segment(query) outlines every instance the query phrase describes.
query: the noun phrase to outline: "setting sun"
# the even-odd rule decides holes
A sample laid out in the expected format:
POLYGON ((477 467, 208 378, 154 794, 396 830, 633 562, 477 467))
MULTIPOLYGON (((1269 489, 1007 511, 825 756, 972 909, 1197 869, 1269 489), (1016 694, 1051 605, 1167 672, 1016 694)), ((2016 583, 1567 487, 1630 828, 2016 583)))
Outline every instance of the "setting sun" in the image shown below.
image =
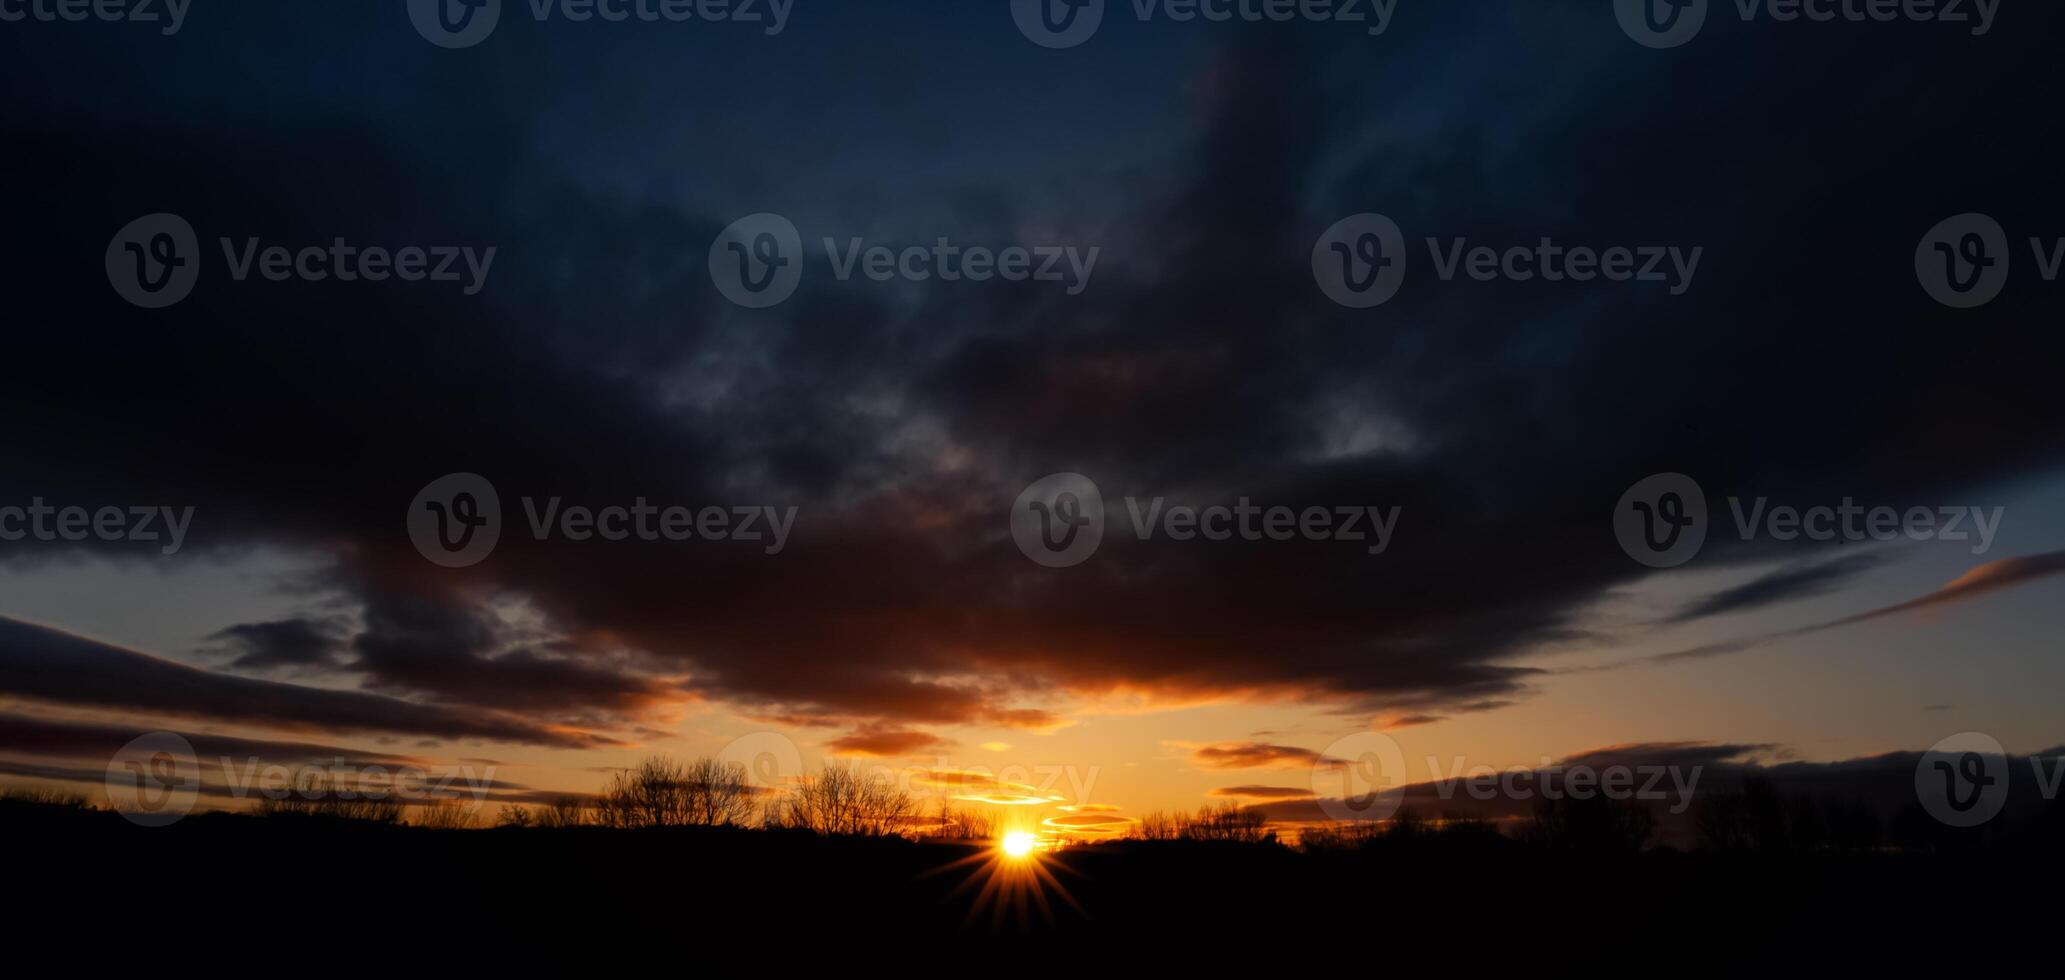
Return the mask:
POLYGON ((1004 854, 1013 858, 1024 858, 1029 856, 1036 847, 1036 836, 1027 832, 1012 832, 1004 835, 1000 843, 1000 847, 1004 854))

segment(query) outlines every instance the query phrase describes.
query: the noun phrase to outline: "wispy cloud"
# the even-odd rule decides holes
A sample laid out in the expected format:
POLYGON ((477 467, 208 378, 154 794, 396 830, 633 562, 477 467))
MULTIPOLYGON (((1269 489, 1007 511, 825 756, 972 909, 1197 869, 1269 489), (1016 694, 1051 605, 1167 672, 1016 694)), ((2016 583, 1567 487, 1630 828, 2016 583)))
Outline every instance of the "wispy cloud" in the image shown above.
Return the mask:
POLYGON ((952 747, 952 742, 931 733, 914 730, 887 728, 866 728, 827 742, 827 748, 838 754, 877 757, 890 757, 914 755, 923 752, 936 752, 952 747))
POLYGON ((1314 792, 1308 788, 1255 785, 1241 785, 1211 789, 1210 795, 1217 797, 1269 800, 1294 799, 1315 796, 1314 792))
POLYGON ((596 747, 623 743, 600 734, 541 725, 504 712, 422 704, 367 692, 326 689, 217 673, 18 620, 0 617, 0 693, 60 705, 106 708, 246 724, 278 730, 340 734, 398 734, 517 743, 566 748, 596 747))
POLYGON ((1814 634, 1903 614, 1957 605, 2000 591, 2048 578, 2065 571, 2065 550, 2030 556, 1998 560, 1983 564, 1924 596, 1857 614, 1804 627, 1713 643, 1610 665, 1614 667, 1640 663, 1664 664, 1714 658, 1742 652, 1783 640, 1814 634))
POLYGON ((1218 743, 1193 747, 1191 755, 1192 760, 1202 766, 1215 769, 1233 769, 1310 766, 1322 762, 1322 753, 1302 747, 1254 741, 1218 743))

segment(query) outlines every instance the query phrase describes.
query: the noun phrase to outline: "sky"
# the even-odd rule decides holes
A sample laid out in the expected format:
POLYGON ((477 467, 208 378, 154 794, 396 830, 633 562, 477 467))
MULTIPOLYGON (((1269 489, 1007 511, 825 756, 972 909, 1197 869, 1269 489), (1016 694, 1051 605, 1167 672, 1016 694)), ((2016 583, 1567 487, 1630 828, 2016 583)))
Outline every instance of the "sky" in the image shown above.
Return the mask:
POLYGON ((2000 295, 1972 310, 1939 304, 1917 280, 1916 245, 1953 214, 1991 214, 2015 244, 2065 235, 2056 137, 2039 94, 2057 89, 2057 10, 2018 5, 1981 37, 1955 24, 1744 21, 1719 4, 1696 40, 1668 50, 1636 44, 1605 1, 1399 3, 1382 35, 1339 22, 1187 22, 1113 3, 1093 38, 1062 50, 1033 43, 1001 2, 795 3, 778 35, 740 22, 588 23, 506 2, 492 36, 464 49, 430 44, 401 3, 196 5, 173 36, 139 23, 1 22, 7 284, 0 505, 193 509, 183 541, 0 541, 0 776, 89 787, 130 737, 177 731, 208 756, 493 765, 503 801, 587 791, 647 754, 864 759, 931 791, 1010 797, 1048 818, 1315 794, 1315 762, 1379 734, 1418 782, 1455 767, 1531 767, 1615 749, 1765 769, 1856 764, 1977 731, 2022 754, 2065 744, 2055 698, 2065 469, 2055 285, 2022 248, 2000 295), (334 242, 496 250, 478 283, 235 278, 237 250, 334 242), (1383 553, 1341 540, 1143 539, 1128 518, 1158 497, 1168 505, 1398 510, 1383 553), (534 539, 525 505, 741 507, 795 517, 784 542, 534 539), (1729 502, 1974 510, 1998 523, 1988 540, 1813 541, 1735 532, 1729 502), (1675 249, 1699 263, 1675 282, 1440 277, 1448 247, 1534 245, 1675 249), (1098 251, 1080 283, 836 275, 852 243, 1098 251), (1711 516, 1697 556, 1663 569, 1638 561, 1616 532, 1630 488, 1669 472, 1696 480, 1711 516), (124 228, 165 212, 196 230, 198 282, 181 302, 145 310, 110 286, 124 228), (424 493, 449 474, 480 474, 500 497, 500 542, 478 563, 445 568, 412 540, 424 493), (764 309, 736 303, 712 272, 727 227, 769 213, 799 229, 801 285, 764 309), (1020 496, 1051 474, 1082 474, 1103 495, 1104 539, 1085 561, 1051 568, 1013 537, 1032 517, 1020 496), (1404 283, 1379 306, 1331 301, 1322 262, 1339 221, 1374 212, 1402 228, 1404 283))

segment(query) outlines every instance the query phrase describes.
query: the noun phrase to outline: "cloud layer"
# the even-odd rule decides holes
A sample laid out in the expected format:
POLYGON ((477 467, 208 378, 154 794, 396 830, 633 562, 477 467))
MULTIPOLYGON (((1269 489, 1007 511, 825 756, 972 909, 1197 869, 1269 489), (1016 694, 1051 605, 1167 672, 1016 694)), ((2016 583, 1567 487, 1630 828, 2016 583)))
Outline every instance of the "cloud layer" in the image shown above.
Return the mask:
MULTIPOLYGON (((1137 53, 1181 84, 1151 123, 1175 136, 1112 167, 1026 162, 952 172, 932 209, 886 204, 907 166, 855 158, 829 200, 786 180, 808 164, 780 156, 727 169, 722 200, 696 200, 661 163, 590 158, 577 140, 620 65, 676 65, 680 52, 520 34, 467 65, 362 12, 309 12, 332 28, 285 31, 272 14, 134 51, 102 73, 65 40, 7 61, 0 78, 43 99, 0 106, 20 201, 0 261, 17 274, 7 384, 0 385, 1 499, 195 505, 189 561, 281 548, 320 558, 306 618, 219 625, 225 670, 208 672, 19 622, 0 622, 8 693, 47 703, 141 710, 304 732, 393 733, 567 747, 604 744, 696 698, 846 734, 834 746, 885 755, 934 747, 939 726, 1055 727, 1075 697, 1265 698, 1421 720, 1528 696, 1541 650, 1588 638, 1584 610, 1644 574, 1604 532, 1610 505, 1635 479, 1671 469, 1778 500, 1934 501, 2065 462, 2065 410, 2052 394, 2064 339, 2041 329, 2053 301, 2024 278, 1977 316, 1928 303, 1906 264, 1919 233, 1959 210, 2062 216, 2053 136, 1997 92, 2056 90, 2058 11, 2042 5, 1981 49, 1896 33, 1853 39, 1717 31, 1667 58, 1640 56, 1588 3, 1531 4, 1501 20, 1443 8, 1383 41, 1309 29, 1197 33, 1194 46, 1137 53), (1104 246, 1098 281, 1082 296, 968 281, 899 291, 815 275, 785 307, 750 317, 721 298, 700 265, 720 227, 765 208, 912 241, 1008 242, 1037 234, 1104 246), (1399 298, 1374 313, 1333 307, 1311 282, 1311 241, 1339 216, 1375 209, 1421 236, 1496 244, 1697 244, 1709 258, 1690 297, 1559 284, 1441 282, 1419 257, 1399 298), (1008 508, 1026 483, 1057 470, 1090 473, 1107 494, 1194 502, 1403 507, 1394 547, 1379 557, 1335 542, 1177 542, 1113 535, 1090 563, 1060 571, 1026 563, 1005 533, 1008 508), (465 242, 499 247, 494 277, 479 297, 399 283, 232 282, 215 253, 219 235, 284 244, 465 242), (520 530, 520 498, 802 507, 790 547, 531 541, 520 530), (195 223, 211 263, 192 299, 147 316, 109 291, 100 262, 109 234, 137 215, 171 209, 195 223), (452 471, 487 474, 504 494, 511 531, 490 561, 461 572, 431 567, 408 544, 402 513, 421 486, 452 471), (247 91, 266 65, 313 64, 311 79, 347 75, 362 58, 418 85, 285 83, 262 101, 247 91), (190 114, 147 80, 165 77, 215 112, 190 114), (288 668, 327 680, 298 686, 256 675, 288 668)), ((811 73, 853 70, 895 92, 877 123, 967 133, 939 136, 958 154, 1003 137, 1036 91, 1010 70, 892 84, 851 59, 811 73)), ((1702 618, 1843 585, 1865 568, 1815 561, 1686 609, 1702 618)), ((696 117, 697 146, 786 146, 796 121, 696 117)), ((26 543, 0 559, 29 566, 90 549, 142 561, 121 546, 26 543)), ((1796 560, 1795 547, 1716 541, 1703 562, 1796 560)), ((1952 588, 1962 596, 2048 573, 2034 558, 1952 588)), ((1104 142, 1059 126, 1061 156, 1105 154, 1104 142)), ((757 78, 807 67, 772 49, 757 78)), ((927 38, 978 23, 959 10, 927 38)), ((1199 759, 1232 766, 1261 749, 1199 759)))

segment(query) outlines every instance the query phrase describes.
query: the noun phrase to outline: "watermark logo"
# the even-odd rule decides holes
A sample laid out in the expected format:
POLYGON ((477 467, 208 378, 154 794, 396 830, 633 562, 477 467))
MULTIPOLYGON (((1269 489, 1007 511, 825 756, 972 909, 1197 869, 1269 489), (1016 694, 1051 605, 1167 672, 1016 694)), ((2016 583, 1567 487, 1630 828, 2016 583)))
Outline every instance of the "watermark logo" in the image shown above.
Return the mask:
POLYGON ((407 805, 444 806, 471 795, 474 803, 469 812, 487 799, 495 784, 495 766, 478 771, 472 766, 427 768, 414 764, 364 763, 339 757, 329 764, 269 764, 254 756, 240 761, 227 755, 203 763, 186 737, 161 730, 130 741, 109 760, 104 783, 111 806, 130 822, 147 827, 167 827, 192 813, 205 786, 211 794, 241 802, 257 800, 261 812, 315 815, 359 814, 397 819, 407 805))
MULTIPOLYGON (((1085 250, 1073 245, 1011 246, 996 248, 955 244, 953 238, 942 236, 933 245, 896 247, 870 243, 862 237, 822 239, 832 276, 843 283, 860 277, 874 282, 1029 282, 1062 284, 1071 297, 1086 290, 1102 252, 1096 245, 1085 250)), ((725 229, 712 244, 708 260, 710 275, 721 293, 738 305, 758 310, 787 301, 800 283, 806 258, 796 225, 780 215, 764 213, 741 219, 725 229)))
POLYGON ((1993 217, 1978 213, 1965 213, 1941 221, 1924 236, 1915 252, 1915 270, 1922 287, 1935 301, 1954 309, 1970 309, 1985 305, 1997 297, 2006 284, 2010 270, 2009 244, 2005 230, 1993 217))
POLYGON ((201 783, 199 762, 190 741, 174 732, 153 732, 130 741, 112 757, 106 769, 105 786, 111 806, 130 822, 147 827, 166 827, 189 814, 197 802, 201 783))
POLYGON ((1027 487, 1016 499, 1009 517, 1012 536, 1022 553, 1039 565, 1052 568, 1072 567, 1090 558, 1101 544, 1105 529, 1104 502, 1096 483, 1078 473, 1057 473, 1044 478, 1027 487))
POLYGON ((1065 49, 1075 47, 1087 41, 1096 34, 1104 17, 1106 0, 1011 0, 1012 15, 1020 31, 1035 44, 1052 49, 1065 49))
POLYGON ((1691 478, 1678 472, 1650 476, 1628 489, 1616 506, 1613 518, 1614 533, 1624 551, 1634 560, 1653 568, 1672 568, 1692 560, 1703 546, 1707 533, 1707 502, 1701 487, 1691 478))
POLYGON ((1709 0, 1614 0, 1615 14, 1624 32, 1632 39, 1646 47, 1657 49, 1675 48, 1689 42, 1699 34, 1707 17, 1709 0))
MULTIPOLYGON (((1704 246, 1652 245, 1568 245, 1546 234, 1531 244, 1493 245, 1475 244, 1467 237, 1423 239, 1436 275, 1443 282, 1507 282, 1654 284, 1665 286, 1672 297, 1684 296, 1692 287, 1704 255, 1704 246)), ((1348 217, 1331 226, 1316 242, 1311 257, 1314 278, 1328 298, 1345 307, 1367 309, 1391 300, 1399 290, 1407 270, 1405 237, 1396 223, 1381 214, 1365 213, 1348 217)))
POLYGON ((731 740, 715 758, 724 767, 738 767, 756 794, 769 795, 789 790, 804 773, 801 753, 794 740, 777 732, 764 731, 747 734, 731 740))
MULTIPOLYGON (((693 22, 765 25, 762 32, 770 37, 783 33, 795 0, 521 0, 534 22, 542 23, 554 19, 575 24, 602 23, 680 24, 693 22)), ((502 12, 502 0, 408 0, 408 15, 417 32, 431 43, 446 49, 469 48, 486 40, 498 26, 502 12)))
POLYGON ((463 49, 479 44, 492 34, 500 20, 502 0, 408 0, 408 15, 418 33, 433 44, 446 49, 463 49))
POLYGON ((1925 810, 1937 820, 1952 827, 1969 828, 1988 822, 2000 813, 2009 795, 2009 768, 2005 750, 1999 741, 1984 733, 1964 732, 1939 741, 1920 757, 1914 779, 1917 795, 1925 810))
MULTIPOLYGON (((594 507, 568 504, 562 497, 520 497, 525 527, 533 541, 602 542, 648 542, 725 541, 761 544, 766 555, 778 555, 786 548, 799 508, 764 505, 724 507, 659 506, 641 496, 628 503, 594 507)), ((487 559, 503 535, 503 512, 496 489, 485 478, 467 472, 441 477, 424 488, 411 504, 406 523, 412 543, 427 560, 446 568, 469 567, 487 559)))
POLYGON ((733 303, 751 309, 769 308, 785 301, 796 291, 803 274, 802 237, 794 224, 779 214, 759 213, 740 219, 723 230, 712 244, 708 259, 709 273, 720 292, 733 303))
POLYGON ((1403 802, 1402 787, 1407 783, 1407 765, 1401 749, 1394 739, 1377 732, 1361 732, 1338 739, 1323 751, 1311 771, 1312 789, 1322 811, 1333 820, 1345 822, 1386 820, 1397 812, 1403 802))
POLYGON ((406 525, 412 542, 425 559, 446 568, 470 567, 486 559, 494 550, 501 535, 502 517, 499 498, 493 485, 483 477, 472 473, 456 473, 442 477, 425 487, 410 505, 406 525))
POLYGON ((1407 260, 1403 233, 1397 224, 1382 214, 1366 213, 1346 217, 1329 228, 1315 244, 1311 258, 1314 277, 1323 293, 1335 302, 1348 308, 1365 309, 1379 306, 1393 298, 1403 283, 1407 260))
POLYGON ((197 236, 191 225, 177 214, 155 213, 134 220, 117 232, 107 247, 105 258, 106 273, 112 286, 123 299, 144 309, 159 309, 180 303, 191 293, 200 275, 200 253, 197 236))
MULTIPOLYGON (((1240 22, 1249 24, 1306 22, 1354 25, 1372 37, 1386 34, 1400 0, 1125 0, 1135 18, 1143 24, 1158 20, 1179 24, 1240 22)), ((1012 15, 1022 33, 1036 44, 1053 49, 1071 48, 1086 42, 1095 34, 1104 17, 1106 0, 1012 0, 1012 15)))
MULTIPOLYGON (((1990 34, 2001 0, 1729 0, 1737 15, 1744 24, 1765 20, 1784 25, 1800 23, 1826 24, 1841 22, 1850 24, 1907 22, 1970 25, 1969 32, 1974 38, 1990 34)), ((1650 48, 1674 48, 1687 43, 1697 36, 1707 19, 1709 0, 1614 0, 1615 14, 1623 31, 1636 42, 1650 48)))
MULTIPOLYGON (((1923 507, 1864 506, 1847 496, 1836 503, 1802 507, 1771 504, 1770 498, 1725 497, 1733 530, 1741 541, 1763 538, 1783 542, 1799 541, 1857 543, 1907 541, 1971 542, 1970 554, 1983 555, 1990 551, 2004 520, 2005 507, 1970 505, 1923 507)), ((1707 500, 1699 484, 1685 474, 1667 473, 1644 478, 1622 495, 1614 512, 1614 533, 1624 551, 1633 559, 1652 568, 1674 568, 1694 559, 1711 530, 1707 500)))
MULTIPOLYGON (((269 245, 256 236, 238 241, 224 236, 218 240, 231 281, 243 283, 255 277, 273 282, 407 282, 462 283, 465 296, 481 293, 497 255, 497 247, 407 245, 396 248, 354 245, 339 236, 326 245, 289 246, 269 245)), ((164 308, 183 301, 192 290, 200 274, 202 258, 194 228, 178 215, 159 213, 136 219, 116 234, 104 254, 109 283, 122 298, 143 308, 164 308)))
MULTIPOLYGON (((1168 497, 1124 497, 1127 527, 1137 540, 1151 543, 1158 535, 1171 542, 1256 542, 1325 541, 1362 543, 1370 556, 1388 551, 1403 507, 1352 506, 1322 507, 1261 506, 1242 495, 1233 505, 1171 503, 1168 497)), ((1082 563, 1095 552, 1106 532, 1104 499, 1095 484, 1082 474, 1065 473, 1048 476, 1026 488, 1013 504, 1010 520, 1013 538, 1025 555, 1045 567, 1067 567, 1082 563)))

